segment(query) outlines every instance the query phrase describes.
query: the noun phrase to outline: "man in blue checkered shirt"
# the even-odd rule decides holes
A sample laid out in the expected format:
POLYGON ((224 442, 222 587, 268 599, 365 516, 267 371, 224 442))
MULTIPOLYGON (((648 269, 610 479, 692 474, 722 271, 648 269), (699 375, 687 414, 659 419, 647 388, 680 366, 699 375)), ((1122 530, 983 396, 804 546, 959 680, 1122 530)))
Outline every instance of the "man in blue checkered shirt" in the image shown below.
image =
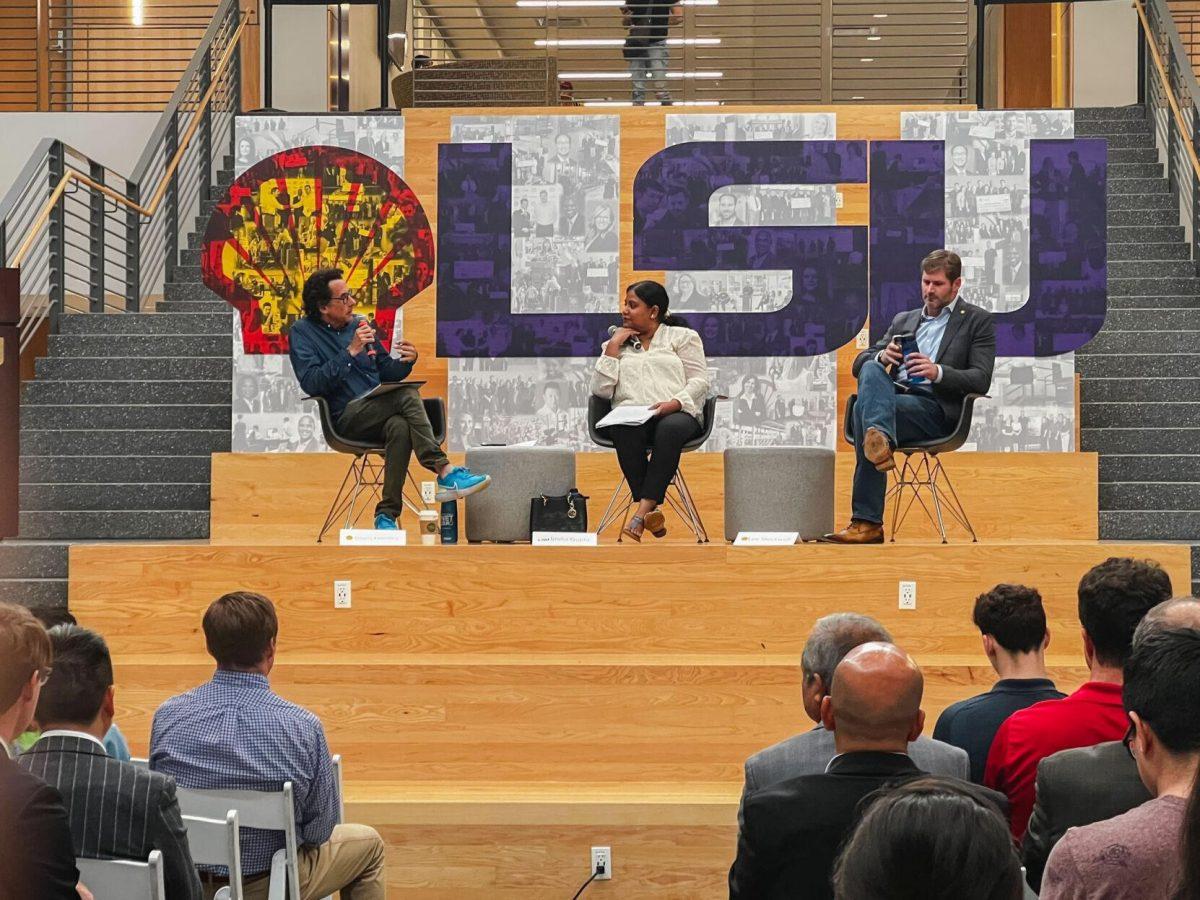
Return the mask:
MULTIPOLYGON (((337 824, 339 804, 338 787, 323 729, 316 715, 279 697, 271 689, 267 677, 274 663, 278 622, 272 602, 264 597, 247 591, 224 595, 212 603, 202 618, 207 647, 219 666, 211 681, 166 701, 156 712, 151 733, 150 768, 172 775, 180 788, 279 791, 287 780, 293 784, 299 855, 301 900, 324 897, 340 890, 355 900, 374 900, 385 897, 384 844, 378 833, 368 826, 337 824)), ((272 855, 284 846, 283 832, 242 828, 241 857, 246 899, 266 898, 272 855)), ((222 867, 202 877, 210 884, 223 884, 227 874, 222 867)))

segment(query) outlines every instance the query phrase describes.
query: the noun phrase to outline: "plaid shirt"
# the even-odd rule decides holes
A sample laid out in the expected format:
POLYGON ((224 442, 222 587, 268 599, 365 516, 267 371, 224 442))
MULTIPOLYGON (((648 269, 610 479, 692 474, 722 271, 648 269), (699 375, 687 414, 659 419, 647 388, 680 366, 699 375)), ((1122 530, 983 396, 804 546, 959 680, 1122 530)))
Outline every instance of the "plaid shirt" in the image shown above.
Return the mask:
MULTIPOLYGON (((275 695, 263 674, 216 670, 211 681, 164 702, 155 713, 151 735, 150 768, 173 776, 180 788, 279 791, 286 780, 293 783, 298 835, 301 844, 320 845, 328 841, 337 820, 339 801, 331 757, 320 721, 314 714, 275 695)), ((272 855, 284 846, 283 832, 244 828, 240 831, 243 877, 251 877, 269 871, 272 855)), ((226 875, 222 866, 212 869, 226 875)))

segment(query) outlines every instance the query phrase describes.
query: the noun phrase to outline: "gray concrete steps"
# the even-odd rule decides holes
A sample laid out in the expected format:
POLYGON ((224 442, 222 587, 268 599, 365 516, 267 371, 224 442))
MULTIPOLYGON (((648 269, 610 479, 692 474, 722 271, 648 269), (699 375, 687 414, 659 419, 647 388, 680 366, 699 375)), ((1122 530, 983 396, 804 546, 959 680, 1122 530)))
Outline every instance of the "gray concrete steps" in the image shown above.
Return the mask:
POLYGON ((0 579, 10 579, 22 577, 49 579, 65 579, 67 575, 67 544, 50 542, 33 542, 14 540, 0 541, 0 579))
POLYGON ((1114 209, 1109 204, 1106 214, 1106 223, 1110 226, 1177 226, 1179 221, 1177 210, 1165 207, 1160 209, 1146 210, 1114 209))
POLYGON ((200 300, 192 299, 162 300, 158 303, 157 310, 163 313, 174 314, 216 314, 223 315, 227 321, 227 325, 231 320, 228 315, 235 309, 206 289, 208 297, 200 300))
POLYGON ((23 537, 39 539, 88 540, 159 540, 166 538, 205 539, 209 533, 209 511, 180 510, 134 511, 111 510, 97 511, 52 510, 36 510, 20 512, 20 532, 23 537))
POLYGON ((1105 329, 1087 345, 1086 354, 1125 353, 1129 354, 1152 353, 1200 354, 1200 331, 1165 330, 1155 331, 1123 331, 1107 327, 1107 322, 1105 329))
MULTIPOLYGON (((1102 375, 1092 375, 1081 380, 1081 399, 1085 406, 1095 403, 1131 403, 1186 402, 1200 398, 1200 375, 1155 378, 1151 377, 1106 377, 1102 375)), ((1081 422, 1091 424, 1086 409, 1081 422)))
POLYGON ((1134 119, 1146 121, 1146 107, 1141 104, 1131 104, 1131 105, 1108 107, 1079 107, 1074 110, 1077 127, 1082 123, 1088 123, 1100 121, 1134 119))
POLYGON ((1164 294, 1152 296, 1114 296, 1110 293, 1108 300, 1108 306, 1111 311, 1115 309, 1132 311, 1143 310, 1154 310, 1188 308, 1195 308, 1200 305, 1200 295, 1194 294, 1164 294))
POLYGON ((210 488, 208 484, 192 483, 26 483, 20 485, 20 509, 32 511, 65 510, 73 511, 136 510, 179 510, 208 511, 210 503, 210 488))
POLYGON ((1200 512, 1166 511, 1112 511, 1100 510, 1100 536, 1102 540, 1132 540, 1193 542, 1200 534, 1200 512))
POLYGON ((1110 253, 1115 245, 1130 243, 1141 244, 1139 243, 1182 242, 1185 238, 1183 226, 1118 225, 1110 225, 1107 229, 1107 235, 1110 253))
POLYGON ((161 381, 178 380, 183 381, 200 380, 211 381, 231 378, 232 370, 231 357, 222 358, 217 357, 125 358, 82 357, 67 358, 47 357, 38 359, 35 364, 36 375, 40 378, 80 381, 85 380, 118 380, 122 381, 142 379, 161 381))
POLYGON ((1163 195, 1170 196, 1170 187, 1166 178, 1160 176, 1151 178, 1110 178, 1107 183, 1107 192, 1110 200, 1116 196, 1132 194, 1163 195))
POLYGON ((58 456, 22 455, 20 462, 20 481, 24 483, 117 483, 130 482, 153 483, 209 483, 211 475, 211 455, 107 456, 93 454, 88 456, 58 456))
POLYGON ((1128 163, 1109 163, 1107 169, 1109 182, 1117 179, 1134 178, 1160 178, 1164 177, 1163 164, 1156 162, 1132 162, 1128 163))
POLYGON ((64 316, 60 318, 59 331, 60 336, 78 335, 229 335, 231 331, 231 321, 226 309, 214 312, 182 312, 164 311, 151 313, 98 315, 86 314, 64 316))
MULTIPOLYGON (((1155 270, 1153 266, 1147 265, 1142 273, 1130 273, 1130 277, 1118 277, 1112 274, 1112 267, 1119 264, 1110 264, 1108 283, 1109 297, 1166 297, 1195 295, 1200 296, 1200 278, 1190 275, 1167 277, 1155 270)), ((1184 263, 1184 268, 1191 263, 1184 263)))
POLYGON ((74 356, 115 358, 130 357, 218 357, 229 361, 231 352, 231 329, 223 334, 107 334, 103 335, 83 334, 52 335, 49 339, 50 354, 69 358, 74 356))
POLYGON ((22 428, 20 435, 22 452, 32 455, 81 456, 103 455, 190 456, 229 451, 231 441, 229 424, 220 429, 184 429, 180 428, 160 429, 44 429, 22 428))
POLYGON ((1110 243, 1107 249, 1107 256, 1110 267, 1114 262, 1137 261, 1169 261, 1190 260, 1190 247, 1184 242, 1145 242, 1110 243))
POLYGON ((11 603, 28 607, 32 609, 66 607, 68 596, 68 579, 41 579, 20 577, 11 579, 0 578, 0 602, 11 603))
POLYGON ((1139 422, 1147 429, 1182 427, 1200 427, 1200 402, 1190 401, 1151 401, 1142 399, 1121 401, 1091 402, 1085 399, 1081 405, 1082 420, 1087 422, 1089 428, 1122 427, 1133 421, 1139 422))
POLYGON ((147 429, 162 428, 165 422, 173 428, 218 430, 231 427, 231 407, 227 402, 223 404, 131 404, 121 403, 102 405, 62 404, 26 404, 21 411, 21 427, 27 429, 147 429))
POLYGON ((1175 210, 1176 201, 1173 195, 1168 193, 1119 193, 1115 194, 1110 191, 1107 200, 1107 207, 1109 211, 1120 210, 1142 210, 1146 209, 1175 210))
POLYGON ((1108 163, 1124 164, 1135 163, 1159 163, 1158 149, 1152 146, 1137 148, 1118 148, 1110 146, 1108 152, 1108 163))
POLYGON ((1175 427, 1153 428, 1141 426, 1132 426, 1096 428, 1089 425, 1081 428, 1081 443, 1083 451, 1107 453, 1142 454, 1188 454, 1194 452, 1200 437, 1200 427, 1175 427))
MULTIPOLYGON (((233 309, 228 304, 198 280, 194 282, 168 281, 164 283, 164 301, 201 301, 209 304, 219 303, 227 310, 233 309)), ((213 311, 208 309, 196 311, 213 311)))
POLYGON ((1146 378, 1168 378, 1180 373, 1197 370, 1200 360, 1200 352, 1189 354, 1118 354, 1076 353, 1076 370, 1086 378, 1094 374, 1109 377, 1146 378))
POLYGON ((1104 330, 1125 331, 1143 330, 1157 332, 1176 330, 1200 330, 1200 306, 1190 308, 1160 308, 1154 311, 1146 309, 1110 309, 1106 317, 1104 330))
POLYGON ((228 411, 230 407, 231 383, 229 376, 219 380, 167 381, 131 380, 94 381, 84 380, 30 380, 23 385, 22 410, 45 404, 65 405, 72 404, 98 406, 152 403, 166 405, 221 405, 228 411))
POLYGON ((1200 457, 1165 453, 1145 454, 1106 454, 1099 458, 1099 475, 1101 484, 1129 482, 1200 482, 1200 457))
MULTIPOLYGON (((1105 484, 1100 486, 1100 500, 1102 509, 1109 511, 1191 511, 1200 509, 1200 482, 1142 482, 1136 483, 1105 484)), ((1200 538, 1198 531, 1194 538, 1200 538)))

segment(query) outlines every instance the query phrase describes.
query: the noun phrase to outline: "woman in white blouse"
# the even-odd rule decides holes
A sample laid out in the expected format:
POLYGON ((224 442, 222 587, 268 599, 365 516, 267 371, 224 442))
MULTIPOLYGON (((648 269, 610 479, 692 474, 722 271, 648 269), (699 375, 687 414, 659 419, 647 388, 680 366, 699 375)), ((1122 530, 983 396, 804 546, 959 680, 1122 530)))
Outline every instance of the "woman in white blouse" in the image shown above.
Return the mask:
POLYGON ((623 532, 638 543, 646 529, 658 538, 666 535, 664 517, 659 507, 664 501, 666 489, 677 471, 683 445, 700 433, 705 400, 709 390, 707 367, 701 337, 678 317, 668 314, 669 298, 664 286, 652 281, 640 281, 628 287, 621 309, 622 324, 604 344, 593 375, 593 394, 611 400, 614 407, 629 405, 651 406, 655 414, 646 424, 610 426, 606 429, 616 448, 618 460, 638 508, 623 532))

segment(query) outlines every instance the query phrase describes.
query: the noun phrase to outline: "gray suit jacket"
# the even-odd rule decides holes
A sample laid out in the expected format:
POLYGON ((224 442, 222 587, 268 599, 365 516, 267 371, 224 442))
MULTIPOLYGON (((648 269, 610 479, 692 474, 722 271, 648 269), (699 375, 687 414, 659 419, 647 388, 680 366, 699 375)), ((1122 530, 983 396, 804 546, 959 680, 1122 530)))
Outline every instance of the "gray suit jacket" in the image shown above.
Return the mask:
POLYGON ((204 894, 192 860, 172 778, 107 756, 100 744, 82 738, 56 735, 42 738, 17 760, 19 766, 58 790, 66 806, 76 857, 144 860, 156 849, 162 852, 167 900, 201 900, 204 894))
MULTIPOLYGON (((824 773, 831 759, 836 755, 834 734, 819 724, 811 730, 798 734, 758 752, 746 760, 744 788, 739 806, 739 823, 747 796, 758 789, 800 776, 824 773)), ((909 744, 908 754, 918 769, 928 774, 947 775, 969 780, 969 759, 967 753, 960 748, 921 735, 916 741, 909 744)))
POLYGON ((1022 856, 1029 884, 1039 891, 1046 862, 1054 846, 1069 828, 1081 826, 1115 817, 1151 799, 1151 795, 1140 780, 1135 762, 1121 742, 1115 741, 1058 752, 1042 759, 1037 768, 1036 799, 1022 847, 1022 856))
MULTIPOLYGON (((951 428, 956 426, 962 411, 963 399, 969 393, 986 394, 991 384, 996 352, 995 329, 991 313, 967 302, 960 295, 942 338, 935 362, 943 368, 941 381, 931 386, 951 428)), ((915 334, 921 317, 921 308, 897 314, 883 337, 871 348, 859 354, 852 365, 856 378, 862 366, 890 343, 894 335, 904 333, 915 334)))

